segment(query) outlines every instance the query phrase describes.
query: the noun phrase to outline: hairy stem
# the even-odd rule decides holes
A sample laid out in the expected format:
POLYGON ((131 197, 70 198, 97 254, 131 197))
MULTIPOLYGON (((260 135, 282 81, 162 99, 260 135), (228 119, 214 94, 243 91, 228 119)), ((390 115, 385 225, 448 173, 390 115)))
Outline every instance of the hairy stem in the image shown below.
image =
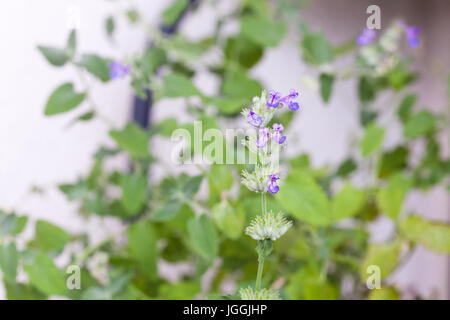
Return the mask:
POLYGON ((255 287, 256 291, 259 291, 261 286, 261 282, 263 270, 264 262, 264 257, 261 257, 261 254, 258 258, 258 267, 257 274, 256 283, 255 287))

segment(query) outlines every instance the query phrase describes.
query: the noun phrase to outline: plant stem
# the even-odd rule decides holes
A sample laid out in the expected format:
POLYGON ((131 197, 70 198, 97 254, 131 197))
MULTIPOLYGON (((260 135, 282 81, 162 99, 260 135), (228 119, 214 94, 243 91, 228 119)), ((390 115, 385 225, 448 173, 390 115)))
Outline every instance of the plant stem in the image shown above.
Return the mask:
POLYGON ((264 263, 264 257, 259 256, 258 259, 258 266, 256 282, 255 288, 257 292, 258 291, 260 290, 262 276, 264 263))

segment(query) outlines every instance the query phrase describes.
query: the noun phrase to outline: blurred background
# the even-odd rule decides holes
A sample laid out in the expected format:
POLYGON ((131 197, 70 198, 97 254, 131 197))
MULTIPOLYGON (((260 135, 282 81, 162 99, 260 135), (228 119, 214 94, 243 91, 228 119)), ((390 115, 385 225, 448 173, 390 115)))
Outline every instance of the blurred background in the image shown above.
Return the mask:
MULTIPOLYGON (((112 144, 107 125, 99 121, 77 124, 67 128, 72 116, 63 115, 51 119, 44 117, 43 108, 50 92, 60 83, 74 78, 76 71, 69 67, 57 69, 49 67, 35 47, 39 45, 56 45, 64 42, 71 27, 74 15, 79 17, 78 34, 78 46, 82 52, 93 52, 119 59, 145 47, 149 41, 143 31, 123 21, 118 21, 114 43, 105 37, 104 18, 121 10, 128 5, 127 1, 16 0, 3 2, 0 6, 0 26, 2 73, 0 82, 0 207, 26 213, 34 219, 45 219, 73 232, 86 231, 96 239, 102 239, 110 232, 121 228, 120 222, 113 218, 79 217, 76 204, 68 202, 61 192, 52 187, 42 197, 26 195, 32 185, 49 186, 66 181, 73 181, 92 165, 92 155, 99 146, 112 144)), ((333 44, 343 43, 357 36, 364 27, 367 18, 366 9, 370 4, 380 5, 382 30, 395 18, 423 28, 423 44, 414 53, 415 62, 414 67, 422 74, 414 86, 419 94, 419 105, 439 112, 448 107, 445 80, 450 69, 450 19, 450 2, 443 0, 406 0, 388 1, 338 0, 333 1, 317 0, 304 2, 299 13, 312 29, 322 30, 333 44)), ((356 110, 358 102, 354 93, 357 81, 337 82, 330 103, 325 105, 315 90, 304 85, 308 76, 315 75, 315 71, 301 61, 299 44, 290 32, 281 45, 266 51, 262 59, 251 71, 251 75, 260 80, 266 88, 275 88, 284 92, 293 87, 299 89, 303 111, 291 127, 291 134, 297 137, 290 146, 289 153, 308 152, 314 165, 333 165, 345 160, 352 131, 360 130, 356 110)), ((448 257, 419 248, 408 262, 395 275, 395 282, 402 288, 423 294, 450 298, 450 266, 448 257)), ((122 126, 131 116, 134 95, 126 79, 96 86, 93 94, 102 112, 117 126, 122 126)), ((190 39, 201 39, 214 31, 216 16, 233 7, 236 1, 231 0, 218 6, 205 0, 198 10, 186 14, 179 26, 180 32, 190 39)), ((412 192, 408 197, 406 205, 412 211, 426 213, 427 218, 450 222, 450 205, 448 191, 438 187, 425 194, 412 192)), ((157 25, 162 11, 170 5, 170 0, 143 0, 132 2, 148 22, 157 25)), ((183 98, 159 101, 152 109, 152 122, 172 115, 182 120, 190 117, 179 111, 183 104, 183 98)), ((213 94, 220 82, 210 74, 199 71, 192 80, 203 92, 213 94)), ((393 226, 386 218, 373 225, 371 241, 383 241, 393 226)), ((400 131, 394 129, 388 133, 384 146, 395 145, 400 131)), ((154 140, 151 147, 156 150, 170 150, 165 141, 154 140)), ((127 168, 127 158, 116 160, 116 167, 127 168)), ((443 136, 444 154, 449 155, 449 141, 443 136)), ((238 25, 229 24, 227 33, 238 32, 238 25)), ((30 237, 32 230, 27 229, 23 238, 30 237)), ((154 170, 154 179, 158 179, 158 170, 154 170)), ((0 285, 0 298, 4 295, 0 285)), ((378 103, 383 104, 383 96, 378 103)))

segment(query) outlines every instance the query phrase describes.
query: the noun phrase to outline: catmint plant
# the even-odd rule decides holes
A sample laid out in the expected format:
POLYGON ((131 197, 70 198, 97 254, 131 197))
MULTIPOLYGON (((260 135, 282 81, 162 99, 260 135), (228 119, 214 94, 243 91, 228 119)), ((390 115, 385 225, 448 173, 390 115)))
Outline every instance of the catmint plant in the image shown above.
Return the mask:
POLYGON ((258 267, 255 287, 250 287, 240 290, 241 300, 276 300, 280 298, 278 292, 271 289, 261 288, 264 261, 272 251, 272 243, 286 233, 292 225, 291 221, 286 220, 282 212, 276 213, 267 210, 267 202, 266 197, 267 193, 276 194, 280 189, 279 182, 280 176, 278 170, 278 154, 286 145, 287 138, 284 134, 284 128, 282 124, 274 123, 270 126, 274 113, 285 106, 294 111, 299 110, 299 104, 293 100, 299 95, 293 88, 287 96, 282 96, 280 92, 274 91, 267 92, 263 91, 261 97, 255 97, 251 106, 243 110, 242 114, 250 125, 257 129, 257 135, 251 136, 242 142, 251 152, 256 154, 257 162, 252 173, 242 170, 242 183, 251 191, 261 194, 261 214, 256 217, 246 229, 246 234, 258 241, 256 249, 258 256, 258 267))

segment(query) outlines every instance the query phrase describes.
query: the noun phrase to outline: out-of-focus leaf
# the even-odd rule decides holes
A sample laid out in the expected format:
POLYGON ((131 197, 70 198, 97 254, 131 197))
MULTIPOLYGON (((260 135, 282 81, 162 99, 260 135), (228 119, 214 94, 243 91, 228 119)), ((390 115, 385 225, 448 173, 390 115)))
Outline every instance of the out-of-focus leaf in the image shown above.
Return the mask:
POLYGON ((276 47, 280 42, 282 40, 287 29, 285 24, 280 21, 274 21, 262 16, 250 15, 248 16, 244 16, 241 20, 241 31, 242 35, 250 39, 256 43, 262 46, 267 47, 276 47))
POLYGON ((335 78, 333 74, 325 73, 321 73, 319 77, 320 88, 320 92, 322 99, 327 104, 329 100, 331 95, 334 81, 334 77, 335 78))
POLYGON ((349 184, 347 184, 333 197, 331 204, 332 219, 336 221, 342 219, 351 217, 357 214, 364 204, 366 197, 366 193, 356 188, 349 184))
POLYGON ((128 232, 128 252, 131 258, 138 262, 138 270, 148 278, 148 279, 153 280, 157 278, 157 267, 156 263, 157 261, 156 234, 151 222, 139 222, 130 226, 128 232))
POLYGON ((372 273, 368 272, 368 267, 373 265, 380 268, 380 279, 382 280, 389 276, 395 269, 397 267, 399 260, 401 245, 401 241, 393 241, 393 242, 381 244, 371 244, 368 249, 366 255, 365 259, 361 266, 360 273, 361 277, 365 282, 372 273))
POLYGON ((401 221, 399 225, 401 233, 409 240, 423 245, 429 249, 439 253, 450 254, 450 226, 444 223, 428 221, 418 216, 408 216, 407 218, 401 221))
POLYGON ((234 72, 226 77, 222 85, 222 90, 224 94, 232 98, 239 99, 249 99, 249 97, 259 96, 261 94, 262 88, 258 81, 250 78, 244 73, 240 72, 234 72))
POLYGON ((85 93, 75 93, 72 83, 64 83, 56 89, 50 96, 47 102, 45 109, 45 115, 48 116, 54 115, 62 113, 69 111, 73 109, 83 102, 85 98, 85 93))
POLYGON ((159 296, 161 299, 176 300, 193 300, 197 294, 201 291, 201 287, 199 282, 185 281, 175 283, 171 284, 167 283, 161 285, 159 289, 159 296))
POLYGON ((412 113, 412 109, 415 104, 417 100, 417 95, 415 94, 409 94, 404 97, 404 98, 400 104, 400 105, 397 111, 398 116, 402 123, 406 123, 407 121, 410 117, 412 113))
POLYGON ((149 158, 148 148, 148 144, 149 138, 146 132, 134 123, 128 122, 124 129, 120 130, 114 130, 110 131, 110 136, 113 138, 120 148, 128 152, 132 157, 137 158, 149 158))
POLYGON ((201 95, 200 91, 197 89, 189 78, 181 74, 177 73, 172 73, 167 75, 163 79, 163 87, 160 94, 163 97, 171 98, 184 97, 188 97, 192 96, 201 95))
POLYGON ((95 54, 84 54, 78 63, 78 65, 84 68, 90 73, 99 79, 103 82, 106 82, 110 80, 110 69, 108 65, 111 60, 99 56, 95 54))
POLYGON ((297 218, 313 225, 327 225, 331 223, 330 210, 330 203, 325 193, 315 181, 308 175, 299 170, 293 170, 288 176, 286 180, 280 188, 280 190, 276 196, 279 203, 291 214, 297 218))
POLYGON ((322 33, 311 33, 306 31, 301 42, 301 46, 303 55, 303 59, 308 63, 317 65, 327 63, 333 61, 334 57, 333 49, 331 45, 322 33))
POLYGON ((377 152, 381 147, 383 140, 385 132, 383 128, 378 126, 374 124, 371 124, 366 127, 365 133, 360 143, 362 155, 365 157, 377 152))
POLYGON ((207 261, 211 261, 217 256, 218 250, 219 245, 217 232, 214 225, 209 217, 204 214, 200 216, 192 219, 188 221, 188 231, 191 244, 196 253, 197 253, 203 258, 207 261))
POLYGON ((405 177, 401 174, 396 174, 390 178, 389 183, 386 187, 379 190, 376 197, 377 205, 380 211, 392 219, 396 219, 400 213, 403 203, 404 198, 408 190, 411 186, 411 181, 405 177))
POLYGON ((28 276, 29 282, 39 290, 47 295, 52 295, 63 296, 67 294, 66 283, 65 278, 63 272, 57 268, 53 262, 45 253, 39 252, 35 257, 32 264, 24 266, 24 269, 28 276))
POLYGON ((252 41, 248 41, 245 37, 239 36, 238 37, 228 38, 224 49, 225 55, 227 59, 237 61, 239 64, 248 69, 254 66, 261 58, 263 54, 263 50, 262 47, 252 41))
POLYGON ((210 169, 210 172, 208 176, 208 180, 210 192, 210 194, 217 194, 223 191, 226 191, 230 189, 233 183, 233 177, 228 166, 224 164, 223 165, 219 164, 213 164, 210 169))
POLYGON ((7 245, 7 244, 0 245, 0 268, 3 273, 3 278, 8 281, 12 282, 16 281, 17 270, 18 264, 18 252, 15 244, 16 243, 12 242, 7 245))
POLYGON ((70 58, 74 58, 73 57, 75 54, 77 43, 76 31, 74 28, 70 33, 67 41, 66 50, 70 58))
POLYGON ((115 29, 115 21, 113 16, 109 16, 105 21, 105 29, 108 36, 111 37, 113 36, 115 29))
POLYGON ((339 298, 339 288, 327 282, 321 277, 320 272, 309 266, 299 269, 290 279, 286 287, 286 293, 289 298, 297 300, 301 299, 308 300, 334 300, 339 298))
POLYGON ((145 177, 141 175, 122 175, 120 180, 120 184, 122 191, 121 203, 125 209, 130 215, 134 215, 140 211, 145 203, 146 198, 147 186, 147 182, 145 177))
POLYGON ((174 0, 171 6, 164 10, 162 14, 162 21, 165 26, 170 26, 174 25, 181 15, 189 5, 189 1, 187 0, 174 0))
POLYGON ((425 110, 423 110, 411 116, 405 124, 403 129, 403 133, 406 138, 416 138, 423 135, 428 133, 433 130, 435 125, 436 119, 431 113, 425 110))
POLYGON ((19 216, 13 213, 6 213, 0 210, 0 238, 5 236, 10 235, 14 236, 20 234, 23 230, 28 220, 29 219, 25 216, 19 216))
POLYGON ((156 124, 155 124, 157 132, 163 136, 164 137, 171 137, 172 133, 179 127, 179 125, 176 119, 171 117, 172 118, 167 118, 156 124))
POLYGON ((348 158, 342 163, 341 164, 336 171, 336 175, 340 177, 345 178, 357 169, 357 165, 354 159, 350 158, 348 158))
POLYGON ((398 147, 390 151, 383 153, 379 161, 378 166, 378 176, 381 178, 389 177, 391 175, 396 172, 404 169, 407 167, 408 161, 409 150, 402 146, 398 146, 398 147))
POLYGON ((379 289, 372 289, 370 292, 369 296, 369 300, 399 300, 400 296, 399 292, 393 287, 382 287, 379 289))
POLYGON ((67 51, 63 49, 61 49, 50 47, 42 46, 38 46, 39 51, 42 53, 49 63, 55 66, 62 66, 66 64, 69 61, 70 57, 67 51))
POLYGON ((37 220, 35 227, 35 235, 33 240, 28 244, 32 247, 43 251, 50 252, 58 253, 62 251, 70 238, 69 234, 61 228, 49 222, 42 220, 37 220))
POLYGON ((182 204, 180 200, 178 199, 169 198, 168 200, 163 202, 163 203, 160 207, 156 209, 152 216, 152 220, 160 222, 169 220, 175 217, 180 211, 182 204))
POLYGON ((228 237, 232 239, 238 239, 242 234, 244 228, 245 220, 245 213, 240 205, 236 204, 232 205, 231 203, 225 200, 217 204, 211 209, 212 213, 212 217, 218 229, 222 232, 228 237))

